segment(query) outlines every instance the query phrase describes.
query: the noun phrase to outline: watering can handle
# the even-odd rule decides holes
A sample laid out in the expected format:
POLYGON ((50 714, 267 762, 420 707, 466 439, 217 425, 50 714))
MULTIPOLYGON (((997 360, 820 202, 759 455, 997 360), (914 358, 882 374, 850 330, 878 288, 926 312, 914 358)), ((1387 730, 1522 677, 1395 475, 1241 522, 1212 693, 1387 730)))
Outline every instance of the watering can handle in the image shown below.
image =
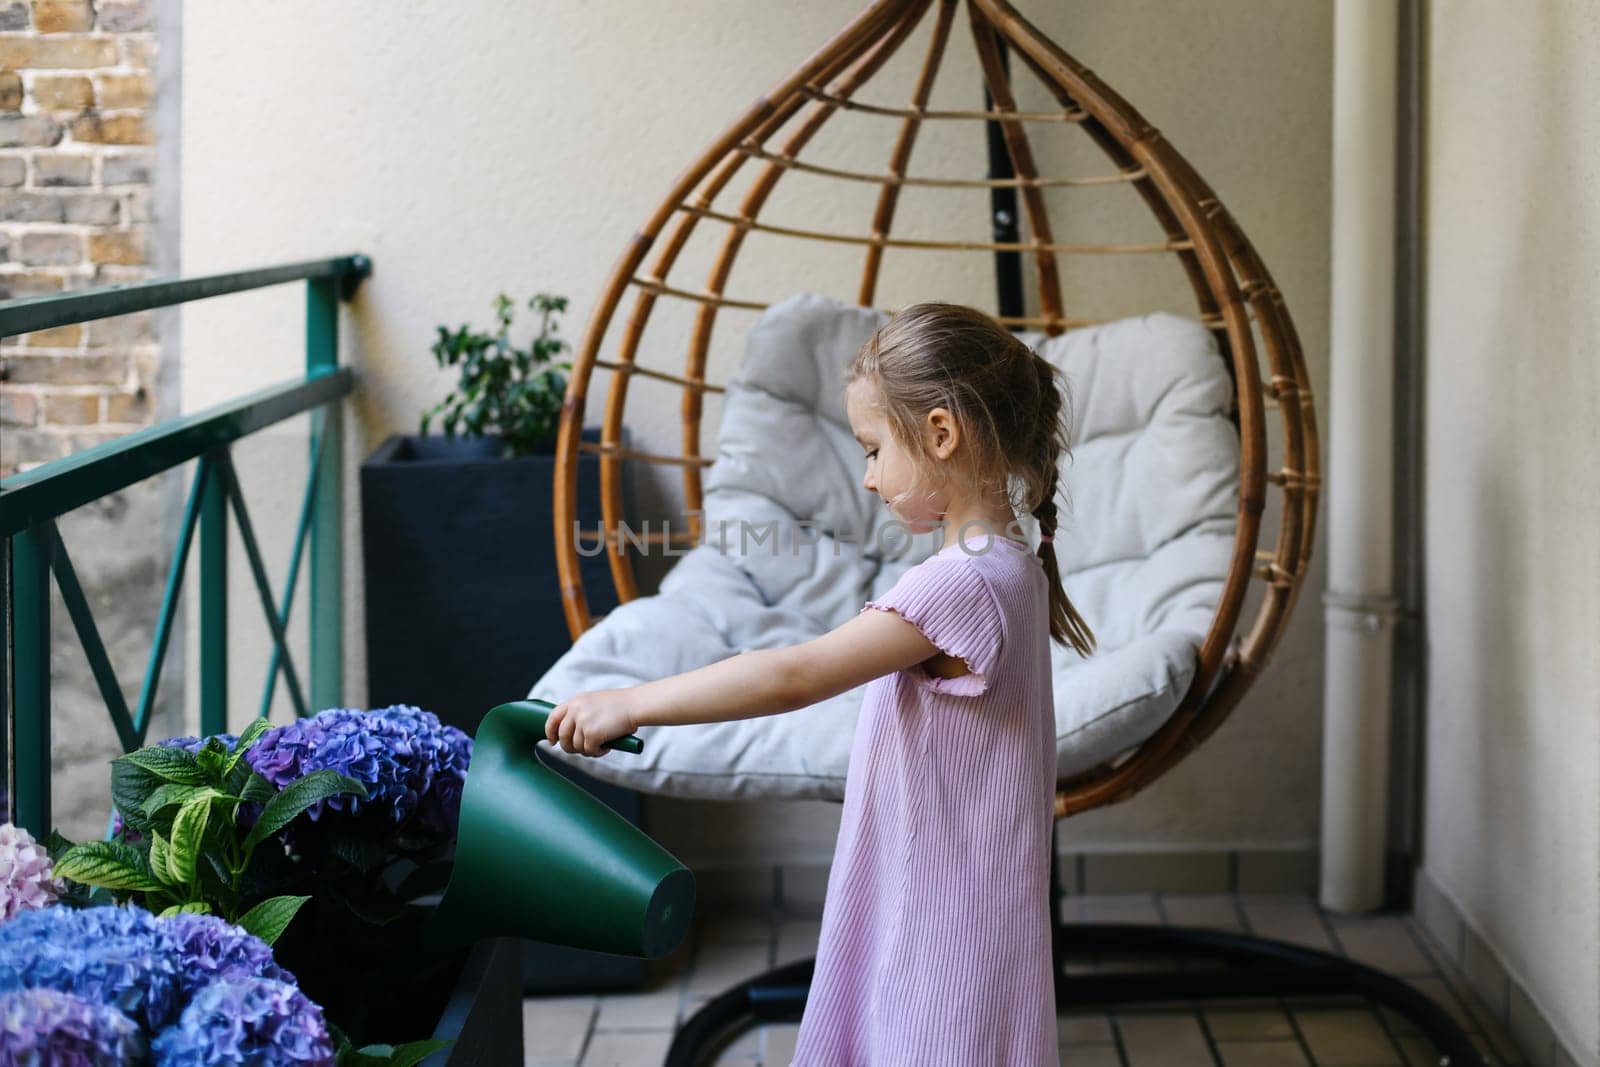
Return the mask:
MULTIPOLYGON (((541 699, 531 699, 514 703, 527 710, 535 718, 542 736, 550 713, 555 709, 556 705, 541 699)), ((606 742, 602 747, 635 754, 643 753, 643 742, 637 735, 629 734, 606 742)))

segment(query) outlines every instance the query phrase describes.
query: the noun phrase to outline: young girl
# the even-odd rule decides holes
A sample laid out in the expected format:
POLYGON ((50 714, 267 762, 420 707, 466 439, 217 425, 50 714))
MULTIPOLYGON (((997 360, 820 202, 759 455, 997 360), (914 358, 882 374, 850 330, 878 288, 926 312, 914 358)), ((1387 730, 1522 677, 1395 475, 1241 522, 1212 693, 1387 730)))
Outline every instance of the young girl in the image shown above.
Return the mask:
POLYGON ((1088 656, 1095 639, 1062 590, 1054 548, 1056 479, 1069 437, 1055 369, 987 315, 973 309, 929 302, 898 312, 865 343, 849 367, 845 396, 849 421, 867 461, 863 482, 915 533, 940 529, 942 547, 834 631, 796 646, 746 652, 702 668, 633 687, 580 693, 553 709, 547 735, 567 752, 603 755, 602 743, 646 725, 722 721, 792 711, 867 684, 850 755, 841 825, 826 894, 814 975, 797 1040, 794 1067, 1029 1066, 1058 1063, 1048 895, 1056 752, 1049 643, 1053 638, 1088 656), (1037 516, 1042 542, 1035 555, 1020 535, 1019 509, 1037 516))

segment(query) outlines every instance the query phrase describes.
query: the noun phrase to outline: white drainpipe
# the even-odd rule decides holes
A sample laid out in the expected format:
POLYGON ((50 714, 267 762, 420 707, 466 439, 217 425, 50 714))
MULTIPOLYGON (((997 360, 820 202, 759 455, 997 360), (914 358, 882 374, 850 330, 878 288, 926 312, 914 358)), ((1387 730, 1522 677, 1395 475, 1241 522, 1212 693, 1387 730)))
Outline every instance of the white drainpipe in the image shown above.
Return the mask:
POLYGON ((1397 604, 1394 589, 1394 423, 1397 74, 1399 13, 1393 0, 1336 0, 1334 26, 1329 452, 1327 465, 1329 585, 1324 597, 1326 623, 1320 901, 1325 908, 1347 912, 1375 909, 1383 903, 1390 772, 1390 685, 1397 604))

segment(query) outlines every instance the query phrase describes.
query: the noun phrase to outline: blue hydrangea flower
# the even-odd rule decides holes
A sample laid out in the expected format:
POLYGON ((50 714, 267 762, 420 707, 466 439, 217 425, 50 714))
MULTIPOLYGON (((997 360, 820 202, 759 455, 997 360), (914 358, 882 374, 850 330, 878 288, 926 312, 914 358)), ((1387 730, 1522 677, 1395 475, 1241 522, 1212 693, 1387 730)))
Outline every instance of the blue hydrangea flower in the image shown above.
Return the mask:
POLYGON ((293 976, 277 966, 266 943, 214 915, 183 915, 160 919, 137 907, 104 906, 79 910, 57 906, 27 913, 0 926, 0 992, 23 988, 47 988, 74 994, 90 1002, 116 1007, 154 1033, 171 1022, 197 990, 213 982, 257 975, 294 982, 293 976))
MULTIPOLYGON (((160 747, 175 747, 182 748, 192 755, 197 754, 207 739, 191 736, 169 738, 155 743, 160 747)), ((221 733, 214 736, 222 740, 230 752, 237 743, 236 735, 229 733, 221 733)))
POLYGON ((313 821, 329 810, 356 812, 369 803, 388 813, 395 824, 401 824, 420 812, 428 823, 444 831, 453 831, 458 814, 461 788, 471 756, 471 739, 458 729, 441 724, 436 715, 411 706, 401 705, 370 711, 338 707, 264 733, 245 756, 252 766, 278 789, 316 770, 329 769, 362 782, 369 794, 366 800, 346 793, 319 801, 308 810, 313 821))
POLYGON ((8 1064, 48 1064, 63 1067, 98 1067, 145 1062, 146 1042, 137 1024, 117 1009, 51 989, 24 989, 0 994, 0 1062, 8 1064))
POLYGON ((168 1023, 180 1008, 182 960, 163 942, 156 917, 139 908, 106 906, 81 910, 57 906, 23 914, 0 926, 0 993, 25 988, 45 988, 72 994, 89 1002, 117 1008, 151 1031, 168 1023))
POLYGON ((184 1010, 178 1022, 158 1035, 152 1046, 155 1067, 212 1067, 216 1065, 301 1064, 328 1067, 335 1063, 335 1052, 321 1009, 292 984, 267 978, 251 978, 212 983, 201 990, 184 1010))

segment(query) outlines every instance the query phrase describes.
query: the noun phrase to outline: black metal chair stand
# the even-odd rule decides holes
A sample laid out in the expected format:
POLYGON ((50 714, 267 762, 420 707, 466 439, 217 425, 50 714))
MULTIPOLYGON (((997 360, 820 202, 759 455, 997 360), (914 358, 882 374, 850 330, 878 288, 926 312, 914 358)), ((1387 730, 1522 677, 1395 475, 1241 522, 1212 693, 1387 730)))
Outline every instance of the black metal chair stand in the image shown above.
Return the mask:
MULTIPOLYGON (((1437 1067, 1483 1067, 1487 1062, 1444 1009, 1405 982, 1369 966, 1322 951, 1280 941, 1208 929, 1121 924, 1063 923, 1060 919, 1061 888, 1053 870, 1051 887, 1056 1005, 1059 1011, 1100 1006, 1308 996, 1361 996, 1406 1017, 1438 1051, 1437 1067), (1079 974, 1066 974, 1067 957, 1082 953, 1178 960, 1190 966, 1168 970, 1079 974)), ((705 1004, 676 1032, 664 1067, 708 1067, 719 1052, 753 1024, 800 1021, 814 970, 814 958, 777 967, 728 989, 705 1004)))

